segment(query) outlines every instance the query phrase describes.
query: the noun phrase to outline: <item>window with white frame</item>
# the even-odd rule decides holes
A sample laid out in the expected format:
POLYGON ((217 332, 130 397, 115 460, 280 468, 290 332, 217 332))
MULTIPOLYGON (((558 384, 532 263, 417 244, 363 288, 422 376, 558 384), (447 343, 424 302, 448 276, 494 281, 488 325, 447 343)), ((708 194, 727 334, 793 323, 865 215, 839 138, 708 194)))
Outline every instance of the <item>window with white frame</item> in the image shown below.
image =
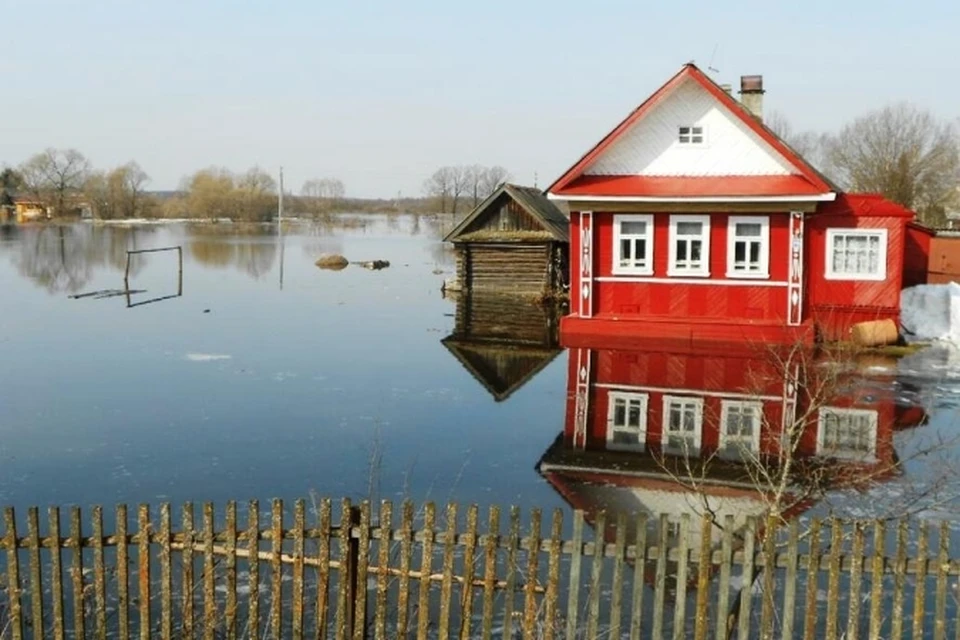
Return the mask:
POLYGON ((695 455, 699 454, 701 443, 703 404, 703 398, 664 396, 662 450, 667 453, 679 455, 695 455))
POLYGON ((720 456, 725 458, 732 459, 743 459, 759 452, 759 440, 762 423, 762 402, 721 400, 720 456))
POLYGON ((642 451, 645 447, 646 438, 647 406, 648 396, 645 394, 610 391, 609 396, 608 418, 607 425, 607 449, 642 451))
POLYGON ((681 145, 702 145, 705 141, 705 131, 703 126, 685 125, 678 126, 678 140, 681 145))
POLYGON ((615 215, 614 220, 614 253, 613 274, 653 275, 653 230, 654 224, 653 215, 615 215))
POLYGON ((736 278, 769 278, 769 255, 770 251, 769 230, 769 217, 743 217, 731 216, 728 223, 728 240, 727 277, 736 278))
POLYGON ((876 410, 836 408, 820 408, 819 415, 817 450, 818 454, 830 457, 861 460, 871 460, 875 458, 878 415, 876 410))
POLYGON ((669 233, 669 253, 668 276, 697 276, 702 277, 709 276, 710 234, 710 216, 684 215, 671 215, 669 233))
POLYGON ((884 280, 886 275, 887 229, 827 229, 826 263, 826 278, 840 280, 884 280))

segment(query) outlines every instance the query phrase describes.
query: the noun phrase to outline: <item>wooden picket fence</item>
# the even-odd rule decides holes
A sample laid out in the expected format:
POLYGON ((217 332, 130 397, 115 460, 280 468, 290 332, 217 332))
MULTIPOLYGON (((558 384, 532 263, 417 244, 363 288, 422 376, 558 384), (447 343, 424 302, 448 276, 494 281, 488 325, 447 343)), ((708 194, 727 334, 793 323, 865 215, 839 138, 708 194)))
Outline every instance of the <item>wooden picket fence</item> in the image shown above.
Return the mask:
POLYGON ((540 511, 490 508, 481 532, 479 508, 448 505, 441 524, 434 504, 402 504, 397 524, 391 503, 353 505, 343 499, 336 524, 331 501, 296 501, 290 514, 278 499, 264 515, 255 501, 241 507, 230 501, 221 513, 204 503, 197 522, 194 504, 183 505, 176 530, 171 505, 118 507, 106 527, 103 508, 69 508, 65 528, 59 507, 49 508, 43 523, 38 508, 29 508, 22 522, 10 507, 4 510, 0 548, 0 638, 261 638, 623 638, 841 638, 960 637, 956 606, 960 560, 951 556, 949 523, 816 520, 781 525, 777 520, 714 523, 685 516, 675 522, 664 516, 608 519, 575 512, 569 523, 557 509, 546 528, 540 511))

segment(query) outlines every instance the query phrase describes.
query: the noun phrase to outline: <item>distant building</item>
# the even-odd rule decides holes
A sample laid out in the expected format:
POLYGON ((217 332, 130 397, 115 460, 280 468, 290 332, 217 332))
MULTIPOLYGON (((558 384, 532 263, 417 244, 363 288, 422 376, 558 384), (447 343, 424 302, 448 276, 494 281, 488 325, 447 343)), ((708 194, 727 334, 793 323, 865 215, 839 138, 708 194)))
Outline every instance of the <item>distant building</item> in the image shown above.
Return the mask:
POLYGON ((763 77, 741 77, 742 104, 692 64, 686 65, 590 150, 547 189, 549 198, 569 208, 571 248, 571 313, 560 325, 563 335, 644 335, 696 340, 753 340, 783 342, 844 339, 854 322, 899 317, 900 289, 924 280, 931 233, 914 222, 914 213, 877 195, 845 194, 762 123, 763 77))
POLYGON ((483 290, 537 296, 561 290, 566 287, 568 270, 569 219, 560 208, 537 189, 510 184, 504 184, 475 208, 443 240, 454 243, 457 255, 457 269, 454 287, 464 290, 483 290))

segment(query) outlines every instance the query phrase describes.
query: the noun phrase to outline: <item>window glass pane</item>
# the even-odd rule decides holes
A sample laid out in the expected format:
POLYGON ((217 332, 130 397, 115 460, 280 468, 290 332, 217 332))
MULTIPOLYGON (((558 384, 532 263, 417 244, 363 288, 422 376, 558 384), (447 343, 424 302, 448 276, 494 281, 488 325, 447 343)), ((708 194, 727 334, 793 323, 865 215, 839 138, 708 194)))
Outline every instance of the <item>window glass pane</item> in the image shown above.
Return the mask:
POLYGON ((632 241, 629 239, 622 239, 620 243, 620 259, 621 266, 626 266, 629 262, 631 257, 632 241))
POLYGON ((635 251, 635 261, 637 265, 645 265, 646 261, 646 239, 638 239, 634 241, 635 251))
POLYGON ((759 223, 737 223, 736 226, 735 235, 741 237, 759 237, 761 234, 762 225, 759 223))
POLYGON ((639 443, 639 439, 637 434, 626 431, 614 431, 613 435, 612 442, 616 444, 627 445, 635 445, 639 443))
POLYGON ((750 244, 750 259, 751 263, 757 263, 756 266, 759 267, 761 244, 756 242, 750 244))
POLYGON ((703 142, 703 137, 701 136, 696 135, 692 137, 692 143, 698 144, 702 144, 703 142))
POLYGON ((677 245, 676 258, 678 263, 686 261, 687 257, 687 241, 678 241, 677 245))
POLYGON ((702 249, 702 241, 698 240, 691 240, 690 243, 691 248, 690 250, 691 260, 697 262, 701 261, 702 255, 701 256, 702 249))
POLYGON ((746 258, 746 243, 742 242, 736 242, 734 248, 734 259, 736 263, 742 263, 746 258))
POLYGON ((621 233, 625 234, 642 235, 646 234, 646 229, 647 225, 645 221, 622 221, 620 224, 621 233))
POLYGON ((625 417, 626 409, 624 400, 619 398, 614 401, 614 425, 625 425, 625 417))
POLYGON ((677 225, 677 235, 689 235, 698 236, 702 234, 703 230, 703 222, 691 222, 679 222, 677 225))
POLYGON ((682 135, 689 135, 691 132, 691 128, 682 126, 680 127, 679 128, 679 134, 682 135))

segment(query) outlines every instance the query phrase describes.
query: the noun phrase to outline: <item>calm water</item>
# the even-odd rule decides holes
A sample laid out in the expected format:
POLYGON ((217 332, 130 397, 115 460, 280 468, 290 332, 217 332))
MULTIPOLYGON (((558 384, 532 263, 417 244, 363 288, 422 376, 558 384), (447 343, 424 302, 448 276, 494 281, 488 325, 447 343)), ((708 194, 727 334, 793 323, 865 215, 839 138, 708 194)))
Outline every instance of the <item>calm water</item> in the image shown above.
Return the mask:
MULTIPOLYGON (((318 495, 469 502, 569 508, 534 467, 564 427, 567 357, 560 353, 502 402, 441 341, 453 331, 457 304, 440 296, 440 284, 452 273, 452 254, 442 245, 440 224, 432 218, 368 216, 342 219, 333 225, 297 225, 278 238, 275 227, 145 225, 133 227, 80 225, 0 227, 0 504, 27 505, 288 498, 318 495), (145 292, 126 297, 69 297, 94 291, 122 289, 128 249, 144 249, 183 245, 183 287, 179 297, 176 253, 141 254, 131 259, 130 288, 145 292), (340 252, 352 260, 389 259, 391 268, 371 272, 353 265, 340 272, 319 270, 313 263, 324 252, 340 252)), ((869 516, 880 505, 914 505, 923 488, 945 477, 941 469, 957 461, 953 445, 920 462, 909 455, 933 442, 955 438, 959 361, 952 351, 937 350, 901 362, 899 380, 885 374, 863 383, 928 409, 930 424, 895 435, 898 454, 909 462, 904 476, 870 489, 837 495, 818 508, 869 516)))
MULTIPOLYGON (((565 368, 560 357, 505 402, 498 403, 439 342, 452 330, 455 305, 440 295, 440 286, 453 267, 435 220, 404 217, 370 217, 334 228, 303 225, 286 234, 281 247, 274 228, 143 226, 133 228, 90 226, 4 228, 0 250, 0 503, 16 505, 305 497, 312 492, 333 496, 430 499, 560 506, 559 498, 539 477, 533 465, 562 428, 565 368), (122 288, 127 249, 183 245, 183 296, 128 309, 125 297, 70 299, 71 294, 122 288), (322 271, 313 264, 323 252, 340 252, 352 260, 388 259, 392 267, 378 272, 352 266, 340 272, 322 271)), ((130 287, 147 290, 131 302, 177 294, 177 254, 157 253, 133 257, 130 287)))

